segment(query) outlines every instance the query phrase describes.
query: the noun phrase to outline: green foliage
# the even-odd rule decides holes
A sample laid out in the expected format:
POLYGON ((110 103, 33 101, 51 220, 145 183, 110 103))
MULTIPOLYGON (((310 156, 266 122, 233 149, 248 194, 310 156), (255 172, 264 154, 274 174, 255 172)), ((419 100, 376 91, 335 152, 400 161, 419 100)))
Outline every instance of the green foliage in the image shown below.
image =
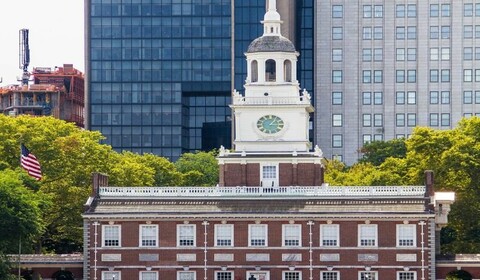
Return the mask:
POLYGON ((406 154, 406 150, 405 139, 394 139, 387 141, 375 141, 365 144, 360 150, 361 153, 363 153, 363 158, 358 161, 361 163, 370 163, 376 166, 381 165, 386 159, 391 157, 398 158, 404 158, 406 154))
POLYGON ((447 274, 446 280, 472 280, 472 275, 466 271, 462 270, 457 270, 447 274))
POLYGON ((209 152, 185 153, 179 158, 175 164, 177 170, 184 174, 183 179, 184 180, 183 185, 188 186, 215 186, 218 182, 218 176, 219 172, 218 168, 218 164, 216 160, 214 150, 209 152), (195 173, 190 171, 196 171, 195 173))
POLYGON ((11 262, 6 255, 0 252, 0 279, 5 280, 17 280, 17 277, 13 274, 11 272, 13 267, 11 263, 11 262))

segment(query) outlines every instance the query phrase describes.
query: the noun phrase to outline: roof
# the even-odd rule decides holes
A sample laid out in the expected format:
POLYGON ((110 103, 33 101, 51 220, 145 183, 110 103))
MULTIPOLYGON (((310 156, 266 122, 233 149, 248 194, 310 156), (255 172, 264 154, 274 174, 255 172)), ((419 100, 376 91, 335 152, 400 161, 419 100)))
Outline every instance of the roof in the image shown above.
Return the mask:
POLYGON ((265 52, 296 52, 294 44, 288 39, 282 36, 263 36, 256 39, 250 44, 246 53, 265 52))

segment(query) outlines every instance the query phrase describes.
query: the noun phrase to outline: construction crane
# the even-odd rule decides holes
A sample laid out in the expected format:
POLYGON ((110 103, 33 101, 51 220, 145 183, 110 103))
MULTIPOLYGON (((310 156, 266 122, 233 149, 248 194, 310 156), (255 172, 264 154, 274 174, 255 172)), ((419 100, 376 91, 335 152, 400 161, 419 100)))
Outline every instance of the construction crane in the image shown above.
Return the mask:
POLYGON ((27 29, 21 29, 19 32, 19 68, 23 70, 22 77, 21 79, 22 85, 28 85, 30 74, 28 71, 28 67, 30 63, 30 59, 29 38, 29 30, 27 29))

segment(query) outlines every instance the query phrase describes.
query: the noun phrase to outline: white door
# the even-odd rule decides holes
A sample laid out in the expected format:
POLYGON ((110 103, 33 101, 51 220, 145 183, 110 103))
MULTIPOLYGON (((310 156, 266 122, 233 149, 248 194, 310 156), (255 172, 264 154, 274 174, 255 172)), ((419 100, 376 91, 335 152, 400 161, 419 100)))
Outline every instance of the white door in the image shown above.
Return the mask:
POLYGON ((263 187, 275 187, 279 186, 278 165, 274 164, 266 164, 261 166, 261 173, 262 177, 261 179, 261 183, 263 187))
POLYGON ((255 272, 250 271, 252 272, 247 272, 247 280, 269 280, 269 272, 261 271, 253 271, 255 272))

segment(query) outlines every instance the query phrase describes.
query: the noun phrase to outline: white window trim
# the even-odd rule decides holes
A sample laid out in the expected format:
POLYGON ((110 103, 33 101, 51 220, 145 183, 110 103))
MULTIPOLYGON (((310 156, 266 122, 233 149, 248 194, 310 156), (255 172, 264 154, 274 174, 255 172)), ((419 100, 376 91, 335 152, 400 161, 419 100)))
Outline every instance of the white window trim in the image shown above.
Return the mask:
POLYGON ((324 273, 336 273, 337 277, 338 280, 340 280, 340 275, 339 271, 321 271, 320 274, 320 280, 324 279, 323 278, 324 273))
POLYGON ((234 225, 232 224, 215 224, 214 227, 214 246, 217 247, 234 247, 234 225), (230 227, 231 231, 230 239, 231 241, 231 245, 217 245, 217 238, 218 228, 221 226, 226 226, 230 227))
POLYGON ((417 280, 417 272, 415 271, 397 271, 396 279, 399 280, 400 278, 400 273, 413 273, 414 275, 414 279, 412 280, 417 280))
POLYGON ((302 226, 299 224, 285 224, 283 225, 282 226, 282 247, 301 247, 302 245, 302 226), (297 239, 299 243, 299 245, 286 245, 285 242, 286 239, 285 238, 286 230, 285 230, 287 226, 294 226, 296 229, 298 234, 297 239))
POLYGON ((266 276, 266 280, 270 280, 270 273, 269 271, 265 271, 259 270, 261 271, 247 271, 246 274, 246 278, 244 278, 248 280, 251 275, 253 274, 260 273, 264 273, 266 276))
POLYGON ((371 280, 378 280, 378 272, 376 271, 359 271, 358 274, 358 279, 360 280, 361 278, 361 274, 364 273, 368 273, 373 274, 375 275, 374 279, 371 280))
POLYGON ((142 224, 140 225, 139 226, 139 247, 151 247, 153 248, 158 247, 159 241, 158 234, 159 236, 158 225, 146 224, 142 224), (146 226, 151 226, 155 227, 156 232, 155 241, 156 246, 146 245, 142 245, 142 228, 146 226))
POLYGON ((396 246, 399 247, 403 248, 407 247, 412 248, 417 247, 417 229, 415 224, 397 224, 396 227, 396 246), (400 245, 399 243, 400 233, 400 228, 402 227, 406 227, 413 228, 413 245, 411 246, 400 245))
POLYGON ((225 271, 216 271, 214 272, 215 276, 215 280, 218 280, 218 273, 230 272, 232 274, 232 278, 231 278, 232 280, 235 279, 235 275, 234 271, 227 270, 225 271))
POLYGON ((112 225, 104 224, 106 225, 102 225, 102 247, 121 247, 121 239, 122 241, 121 234, 121 225, 112 225), (106 246, 105 243, 105 228, 108 227, 117 227, 118 229, 118 237, 119 245, 117 246, 106 246))
POLYGON ((102 280, 106 280, 106 278, 105 274, 110 273, 118 273, 118 277, 119 275, 118 279, 114 278, 116 279, 114 280, 121 280, 121 272, 119 271, 102 271, 101 278, 102 280))
POLYGON ((196 225, 194 224, 177 224, 177 229, 176 233, 177 241, 177 247, 196 247, 196 225), (184 226, 193 226, 193 245, 180 245, 180 228, 184 226))
POLYGON ((156 271, 140 271, 139 274, 139 280, 143 280, 142 275, 144 273, 155 273, 155 280, 158 280, 158 272, 156 271))
POLYGON ((340 247, 340 237, 339 239, 340 233, 340 228, 339 224, 321 224, 320 227, 320 247, 340 247), (334 245, 328 246, 330 245, 323 245, 323 235, 322 237, 323 232, 323 228, 327 226, 335 226, 336 230, 336 241, 337 245, 333 246, 334 245))
POLYGON ((359 224, 358 227, 358 247, 378 247, 378 225, 376 224, 359 224), (361 245, 361 227, 374 227, 375 229, 375 237, 374 235, 375 241, 375 245, 373 246, 369 246, 361 245))
POLYGON ((268 225, 266 224, 249 224, 248 227, 248 247, 267 247, 268 245, 268 225), (263 226, 265 229, 265 245, 259 246, 261 245, 251 245, 251 234, 252 226, 263 226))
POLYGON ((180 274, 185 273, 193 273, 194 276, 193 279, 196 279, 196 271, 177 271, 177 280, 181 279, 180 278, 180 274))
POLYGON ((288 273, 293 272, 297 272, 299 275, 299 279, 301 280, 302 278, 302 272, 300 271, 282 271, 282 280, 285 280, 285 274, 288 273))
POLYGON ((275 181, 274 185, 276 188, 279 184, 279 164, 277 163, 261 163, 260 166, 260 182, 262 182, 262 186, 265 187, 272 187, 272 186, 268 184, 268 185, 263 184, 264 180, 275 181), (275 177, 276 175, 275 180, 273 180, 270 178, 263 178, 264 174, 263 173, 263 168, 267 166, 274 166, 276 172, 275 177))

